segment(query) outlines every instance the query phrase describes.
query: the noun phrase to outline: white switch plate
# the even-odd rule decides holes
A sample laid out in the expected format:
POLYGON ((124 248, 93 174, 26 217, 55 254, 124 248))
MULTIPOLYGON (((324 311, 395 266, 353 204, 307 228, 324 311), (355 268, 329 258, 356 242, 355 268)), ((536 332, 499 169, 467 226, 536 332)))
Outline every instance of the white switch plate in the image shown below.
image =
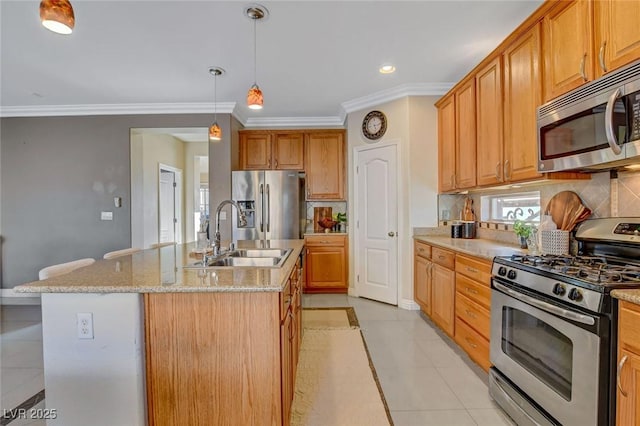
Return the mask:
POLYGON ((225 211, 221 211, 219 216, 220 218, 220 220, 225 220, 227 219, 227 215, 225 211))
POLYGON ((93 322, 92 313, 77 313, 77 335, 78 339, 94 339, 93 322))
POLYGON ((102 211, 101 214, 101 220, 105 221, 108 220, 113 220, 113 212, 107 211, 102 211))

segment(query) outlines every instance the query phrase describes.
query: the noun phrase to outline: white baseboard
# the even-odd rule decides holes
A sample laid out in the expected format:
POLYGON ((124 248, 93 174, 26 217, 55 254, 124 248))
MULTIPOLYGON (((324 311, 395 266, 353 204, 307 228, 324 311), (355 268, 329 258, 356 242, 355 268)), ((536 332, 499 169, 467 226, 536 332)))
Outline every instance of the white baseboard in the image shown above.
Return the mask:
POLYGON ((5 305, 41 305, 41 297, 39 293, 17 293, 11 288, 9 289, 0 289, 0 304, 5 305))
POLYGON ((398 305, 399 308, 407 310, 419 310, 420 306, 414 301, 410 299, 400 299, 398 305))
POLYGON ((349 287, 348 290, 348 296, 355 297, 359 297, 357 292, 355 288, 356 287, 349 287))

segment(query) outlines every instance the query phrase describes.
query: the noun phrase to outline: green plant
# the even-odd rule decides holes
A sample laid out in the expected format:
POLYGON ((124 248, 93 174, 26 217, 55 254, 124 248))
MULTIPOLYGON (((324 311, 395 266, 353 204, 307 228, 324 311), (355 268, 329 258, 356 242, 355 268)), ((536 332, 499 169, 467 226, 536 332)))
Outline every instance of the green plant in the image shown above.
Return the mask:
POLYGON ((517 219, 514 223, 513 228, 514 232, 520 237, 527 238, 531 235, 531 231, 532 227, 524 222, 517 219))

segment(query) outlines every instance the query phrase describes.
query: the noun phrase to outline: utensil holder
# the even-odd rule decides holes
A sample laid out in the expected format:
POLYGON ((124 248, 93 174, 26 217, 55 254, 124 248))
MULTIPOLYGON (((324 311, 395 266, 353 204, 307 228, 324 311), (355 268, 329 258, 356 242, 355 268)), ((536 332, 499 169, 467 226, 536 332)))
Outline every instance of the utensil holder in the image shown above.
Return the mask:
POLYGON ((540 230, 542 246, 541 250, 543 254, 560 255, 569 254, 569 231, 561 230, 540 230))

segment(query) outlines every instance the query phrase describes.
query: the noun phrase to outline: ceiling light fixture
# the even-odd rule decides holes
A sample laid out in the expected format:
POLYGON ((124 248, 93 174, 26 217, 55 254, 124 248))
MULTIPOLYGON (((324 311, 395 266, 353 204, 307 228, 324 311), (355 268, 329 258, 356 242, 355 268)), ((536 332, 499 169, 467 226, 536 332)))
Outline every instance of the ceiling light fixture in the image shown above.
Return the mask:
POLYGON ((254 83, 250 88, 247 95, 247 104, 250 109, 262 109, 264 100, 262 92, 257 84, 256 72, 257 66, 257 49, 256 26, 257 21, 264 18, 268 15, 268 10, 263 6, 258 4, 254 4, 245 8, 245 14, 249 19, 253 20, 254 26, 254 83))
POLYGON ((395 72, 396 69, 394 65, 390 64, 384 64, 379 68, 379 72, 382 74, 390 74, 394 72, 395 72))
POLYGON ((209 72, 214 78, 214 123, 209 127, 209 131, 208 133, 210 142, 216 142, 221 140, 222 136, 222 131, 220 127, 217 122, 217 77, 222 75, 225 71, 219 67, 210 67, 209 72))
POLYGON ((40 4, 40 17, 42 25, 46 28, 55 33, 67 35, 72 33, 75 24, 75 20, 73 8, 69 0, 42 0, 40 4))

